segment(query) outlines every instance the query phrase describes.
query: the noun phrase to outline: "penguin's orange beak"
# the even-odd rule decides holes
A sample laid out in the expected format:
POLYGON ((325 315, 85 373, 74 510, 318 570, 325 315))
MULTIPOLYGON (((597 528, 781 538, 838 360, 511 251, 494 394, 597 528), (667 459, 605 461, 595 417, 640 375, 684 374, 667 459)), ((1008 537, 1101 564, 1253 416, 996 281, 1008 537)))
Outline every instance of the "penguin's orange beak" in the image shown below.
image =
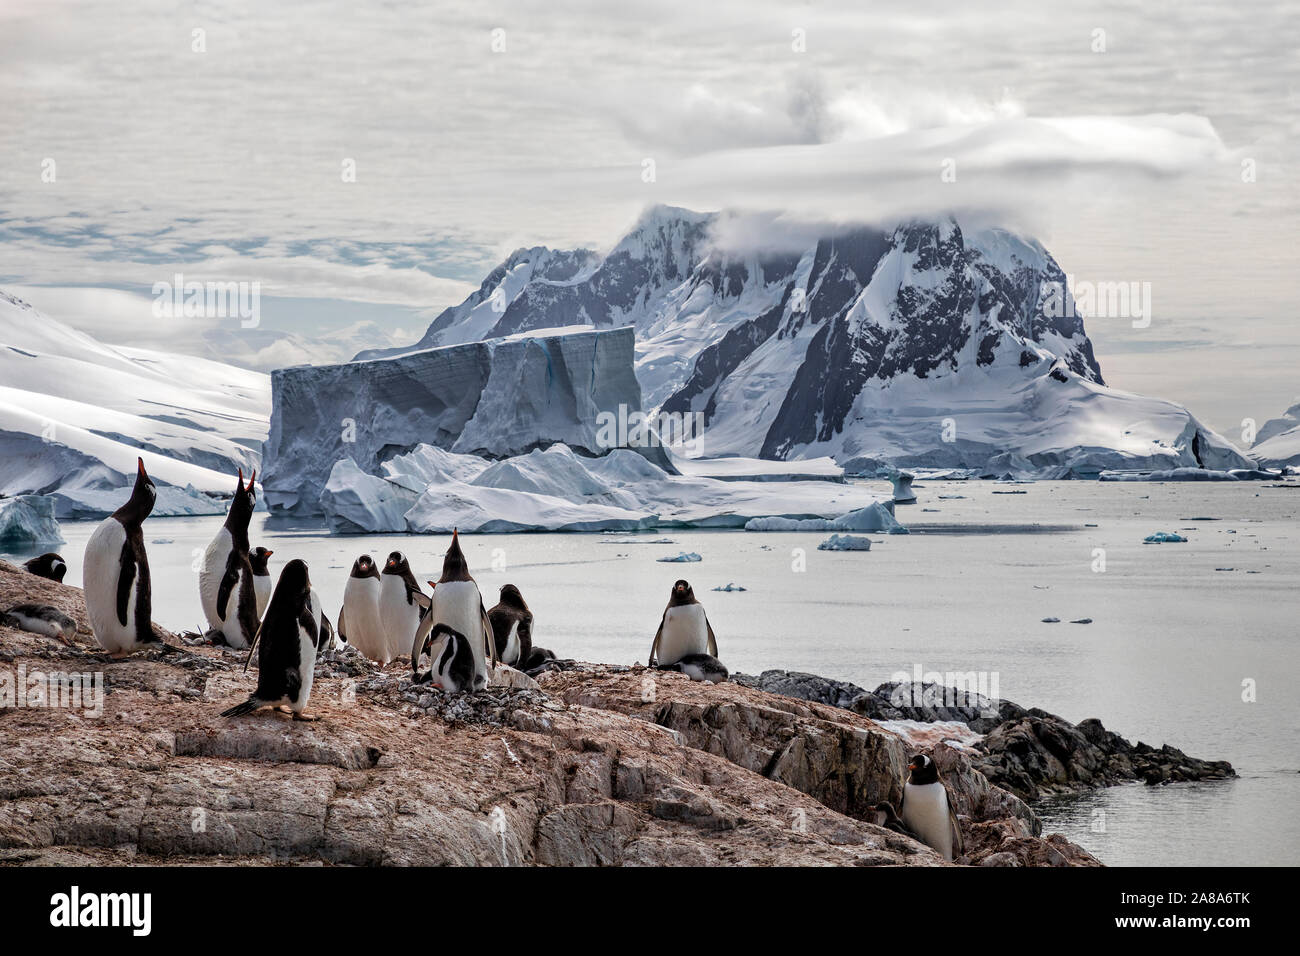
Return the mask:
POLYGON ((437 582, 433 581, 427 581, 426 583, 432 588, 436 588, 436 586, 437 582))
POLYGON ((267 550, 266 553, 266 557, 270 557, 275 553, 271 550, 267 550))
POLYGON ((914 763, 909 763, 908 768, 909 772, 918 769, 919 765, 913 762, 914 763))
POLYGON ((143 461, 142 457, 138 457, 138 476, 142 477, 147 479, 147 475, 143 461))

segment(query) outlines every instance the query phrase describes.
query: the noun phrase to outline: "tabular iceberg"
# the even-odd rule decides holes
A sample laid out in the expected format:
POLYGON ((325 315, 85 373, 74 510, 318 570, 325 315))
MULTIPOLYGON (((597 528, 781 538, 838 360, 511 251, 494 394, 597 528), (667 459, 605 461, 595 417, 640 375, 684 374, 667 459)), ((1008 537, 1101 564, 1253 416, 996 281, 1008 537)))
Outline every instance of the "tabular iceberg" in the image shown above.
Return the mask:
MULTIPOLYGON (((321 495, 337 462, 348 457, 363 473, 377 475, 391 459, 402 458, 422 444, 458 454, 501 458, 562 442, 591 454, 601 454, 600 415, 621 409, 640 410, 642 397, 633 370, 634 339, 631 330, 559 332, 553 335, 510 338, 421 351, 394 358, 277 370, 272 376, 272 408, 263 479, 266 500, 273 514, 322 515, 321 495)), ((403 468, 410 478, 442 466, 430 450, 424 463, 406 457, 391 472, 400 484, 403 468)))
POLYGON ((0 498, 0 545, 12 547, 25 547, 42 544, 58 544, 63 542, 58 521, 55 515, 55 500, 49 496, 24 495, 12 498, 0 498))

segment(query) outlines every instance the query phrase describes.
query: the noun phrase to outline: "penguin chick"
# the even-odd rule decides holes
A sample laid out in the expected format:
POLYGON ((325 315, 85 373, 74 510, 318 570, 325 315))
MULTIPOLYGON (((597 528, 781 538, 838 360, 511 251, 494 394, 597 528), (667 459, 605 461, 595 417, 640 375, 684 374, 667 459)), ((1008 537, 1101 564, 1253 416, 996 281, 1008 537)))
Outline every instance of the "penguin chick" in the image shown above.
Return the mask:
POLYGON ((69 646, 74 646, 73 636, 76 632, 76 623, 72 618, 52 606, 24 603, 9 608, 0 614, 0 624, 9 627, 54 638, 69 646))
POLYGON ((658 669, 676 671, 684 674, 696 681, 712 683, 723 683, 729 679, 729 673, 726 667, 716 658, 708 654, 687 654, 672 664, 659 665, 658 669))

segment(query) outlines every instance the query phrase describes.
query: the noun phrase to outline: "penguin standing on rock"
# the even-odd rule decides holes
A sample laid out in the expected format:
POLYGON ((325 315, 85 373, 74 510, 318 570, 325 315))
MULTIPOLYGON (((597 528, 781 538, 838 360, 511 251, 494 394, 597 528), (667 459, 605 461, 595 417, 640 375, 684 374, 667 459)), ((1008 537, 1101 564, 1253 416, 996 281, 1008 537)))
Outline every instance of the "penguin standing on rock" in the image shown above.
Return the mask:
POLYGON ((252 572, 257 614, 259 621, 263 615, 271 597, 273 585, 268 566, 268 559, 274 552, 264 547, 259 547, 249 552, 249 559, 252 572))
POLYGON ((50 552, 31 559, 25 562, 23 566, 28 572, 56 582, 62 582, 67 570, 66 562, 59 554, 50 552))
POLYGON ((221 717, 242 716, 263 707, 289 707, 294 720, 316 720, 304 712, 312 689, 315 662, 320 645, 325 639, 324 621, 318 596, 313 591, 305 562, 296 559, 289 562, 282 571, 261 625, 254 639, 258 651, 259 668, 257 688, 246 701, 222 712, 221 717))
POLYGON ((430 607, 430 598, 423 593, 411 570, 405 554, 395 550, 388 557, 382 572, 378 602, 378 613, 384 645, 381 656, 371 657, 376 660, 391 660, 409 648, 426 609, 430 607), (390 654, 388 648, 390 644, 398 649, 390 654))
POLYGON ((343 604, 338 617, 338 633, 364 656, 381 664, 387 664, 408 649, 401 635, 388 632, 383 628, 380 617, 381 575, 372 557, 364 553, 355 560, 344 592, 343 604))
POLYGON ((257 605, 253 571, 249 555, 248 529, 255 503, 254 474, 245 487, 240 469, 235 494, 225 523, 207 548, 199 574, 199 583, 201 602, 214 641, 238 649, 250 647, 258 625, 257 605))
POLYGON ((670 592, 670 597, 653 642, 648 663, 652 667, 679 670, 696 680, 725 680, 728 672, 717 659, 717 641, 702 604, 697 600, 689 583, 678 579, 670 592))
POLYGON ((428 647, 432 661, 439 661, 446 650, 449 636, 453 633, 463 636, 473 656, 474 669, 470 689, 476 691, 486 688, 490 675, 489 661, 494 666, 498 658, 493 628, 477 585, 470 573, 458 539, 458 532, 454 531, 452 541, 445 555, 442 576, 435 582, 431 608, 416 632, 411 649, 412 670, 418 677, 418 666, 421 654, 428 647))
POLYGON ((128 502, 99 524, 87 542, 84 559, 84 594, 88 616, 97 642, 116 660, 143 646, 160 643, 153 633, 151 622, 151 580, 141 526, 152 510, 156 500, 156 488, 146 472, 142 458, 138 458, 137 478, 128 502))
POLYGON ((909 763, 910 779, 905 783, 901 813, 902 823, 920 839, 950 862, 963 853, 963 841, 956 816, 932 758, 918 753, 909 763))

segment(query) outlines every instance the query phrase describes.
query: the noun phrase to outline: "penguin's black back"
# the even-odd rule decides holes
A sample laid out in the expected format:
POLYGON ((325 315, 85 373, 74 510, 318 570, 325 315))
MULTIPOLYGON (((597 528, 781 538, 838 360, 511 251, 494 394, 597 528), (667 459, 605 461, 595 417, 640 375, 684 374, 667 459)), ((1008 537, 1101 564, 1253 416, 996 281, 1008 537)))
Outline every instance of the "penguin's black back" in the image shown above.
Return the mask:
POLYGON ((502 602, 491 609, 488 614, 499 659, 505 653, 510 632, 513 626, 518 623, 519 658, 517 663, 521 664, 529 658, 532 647, 531 634, 532 614, 525 606, 522 610, 502 602))
POLYGON ((318 625, 311 610, 310 584, 305 563, 296 559, 287 564, 282 572, 263 619, 259 644, 259 676, 255 697, 270 702, 286 698, 296 702, 301 686, 300 670, 302 663, 299 627, 306 631, 314 644, 319 640, 318 625))
POLYGON ((455 682, 457 691, 471 690, 474 676, 474 656, 468 640, 459 632, 444 624, 438 624, 430 635, 434 643, 445 634, 446 639, 442 652, 433 667, 434 674, 445 675, 455 682))

